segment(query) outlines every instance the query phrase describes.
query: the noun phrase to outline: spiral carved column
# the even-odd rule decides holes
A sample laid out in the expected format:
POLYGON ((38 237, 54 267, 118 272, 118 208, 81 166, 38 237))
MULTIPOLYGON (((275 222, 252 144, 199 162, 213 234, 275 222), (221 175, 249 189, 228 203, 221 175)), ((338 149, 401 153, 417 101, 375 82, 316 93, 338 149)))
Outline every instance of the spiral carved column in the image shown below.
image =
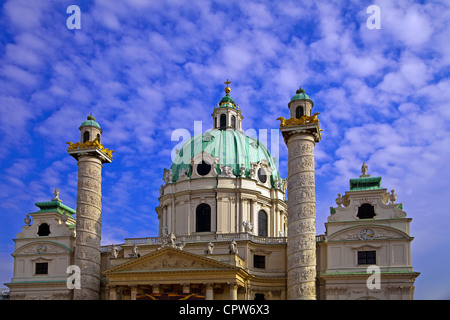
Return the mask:
POLYGON ((101 274, 100 265, 101 217, 101 183, 102 161, 96 156, 85 155, 78 158, 78 186, 76 218, 76 236, 75 265, 79 266, 81 271, 81 288, 74 291, 74 299, 81 300, 95 300, 99 299, 100 287, 100 278, 101 274))
POLYGON ((288 287, 287 289, 288 299, 298 299, 309 300, 316 299, 315 285, 316 273, 316 257, 315 196, 314 153, 315 140, 313 136, 308 134, 297 134, 290 137, 287 143, 289 154, 288 177, 288 226, 287 249, 287 265, 288 287))

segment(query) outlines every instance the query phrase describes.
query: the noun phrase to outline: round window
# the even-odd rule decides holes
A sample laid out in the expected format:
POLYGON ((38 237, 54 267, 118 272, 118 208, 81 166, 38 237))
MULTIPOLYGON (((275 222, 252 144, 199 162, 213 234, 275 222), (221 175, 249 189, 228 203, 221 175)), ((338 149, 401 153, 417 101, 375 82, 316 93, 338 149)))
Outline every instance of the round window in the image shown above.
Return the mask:
POLYGON ((267 176, 265 170, 261 168, 259 168, 258 173, 258 177, 260 182, 262 183, 266 183, 267 179, 267 176))
POLYGON ((211 165, 207 163, 204 161, 201 162, 201 163, 197 165, 197 172, 199 175, 204 176, 208 174, 211 170, 211 165))

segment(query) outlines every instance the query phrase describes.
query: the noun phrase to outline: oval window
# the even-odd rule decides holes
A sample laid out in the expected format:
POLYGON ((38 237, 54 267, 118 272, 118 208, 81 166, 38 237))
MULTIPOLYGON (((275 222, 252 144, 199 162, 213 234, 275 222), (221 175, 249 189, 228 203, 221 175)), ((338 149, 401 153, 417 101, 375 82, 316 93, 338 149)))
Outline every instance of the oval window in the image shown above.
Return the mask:
POLYGON ((258 177, 260 182, 262 183, 266 183, 267 179, 267 176, 265 170, 261 168, 259 168, 258 173, 258 177))
POLYGON ((199 175, 204 176, 208 174, 211 170, 211 165, 207 163, 204 161, 201 162, 201 163, 197 165, 197 172, 199 175))

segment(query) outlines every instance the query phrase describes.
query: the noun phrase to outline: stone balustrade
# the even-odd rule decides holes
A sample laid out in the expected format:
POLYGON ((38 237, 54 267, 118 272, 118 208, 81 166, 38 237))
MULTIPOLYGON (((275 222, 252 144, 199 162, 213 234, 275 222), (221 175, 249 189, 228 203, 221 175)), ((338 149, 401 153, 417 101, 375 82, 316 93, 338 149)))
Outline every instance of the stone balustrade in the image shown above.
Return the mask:
MULTIPOLYGON (((267 237, 257 236, 252 234, 246 233, 233 233, 231 234, 215 234, 191 235, 181 236, 177 237, 177 241, 192 242, 207 242, 212 241, 216 242, 223 241, 229 241, 233 239, 238 240, 249 240, 257 243, 286 244, 286 237, 267 237)), ((163 237, 146 237, 142 238, 129 238, 125 239, 125 243, 121 245, 142 245, 163 244, 163 237)), ((326 237, 325 235, 316 235, 316 241, 319 242, 325 241, 326 237)), ((102 246, 101 251, 104 252, 109 251, 109 245, 105 246, 102 246)))
MULTIPOLYGON (((231 233, 229 234, 205 234, 191 235, 177 236, 176 241, 183 241, 187 243, 192 242, 204 242, 215 241, 213 242, 236 240, 248 240, 259 243, 282 244, 286 243, 286 237, 267 237, 257 236, 252 234, 246 233, 231 233)), ((129 238, 125 239, 125 245, 144 244, 162 244, 164 237, 147 237, 145 238, 129 238)))

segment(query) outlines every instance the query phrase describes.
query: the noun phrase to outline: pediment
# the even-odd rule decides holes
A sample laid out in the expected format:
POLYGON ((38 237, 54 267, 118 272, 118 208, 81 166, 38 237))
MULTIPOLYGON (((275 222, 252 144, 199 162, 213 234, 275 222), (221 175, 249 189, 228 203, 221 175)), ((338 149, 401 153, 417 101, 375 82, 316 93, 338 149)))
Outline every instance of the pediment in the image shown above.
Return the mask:
POLYGON ((50 241, 35 241, 37 242, 32 242, 24 245, 16 249, 12 256, 22 255, 37 254, 43 255, 48 254, 52 254, 69 253, 72 251, 64 245, 56 242, 50 241))
POLYGON ((374 225, 357 225, 359 226, 354 226, 337 231, 327 237, 327 241, 352 240, 361 240, 361 231, 369 229, 373 234, 371 239, 378 239, 382 240, 386 239, 412 239, 409 235, 402 231, 391 227, 386 226, 374 225))
POLYGON ((158 272, 172 272, 189 271, 234 270, 238 270, 239 268, 228 264, 191 253, 177 249, 167 247, 145 255, 138 258, 131 258, 132 260, 116 266, 105 271, 105 275, 108 275, 120 273, 135 273, 158 272))

